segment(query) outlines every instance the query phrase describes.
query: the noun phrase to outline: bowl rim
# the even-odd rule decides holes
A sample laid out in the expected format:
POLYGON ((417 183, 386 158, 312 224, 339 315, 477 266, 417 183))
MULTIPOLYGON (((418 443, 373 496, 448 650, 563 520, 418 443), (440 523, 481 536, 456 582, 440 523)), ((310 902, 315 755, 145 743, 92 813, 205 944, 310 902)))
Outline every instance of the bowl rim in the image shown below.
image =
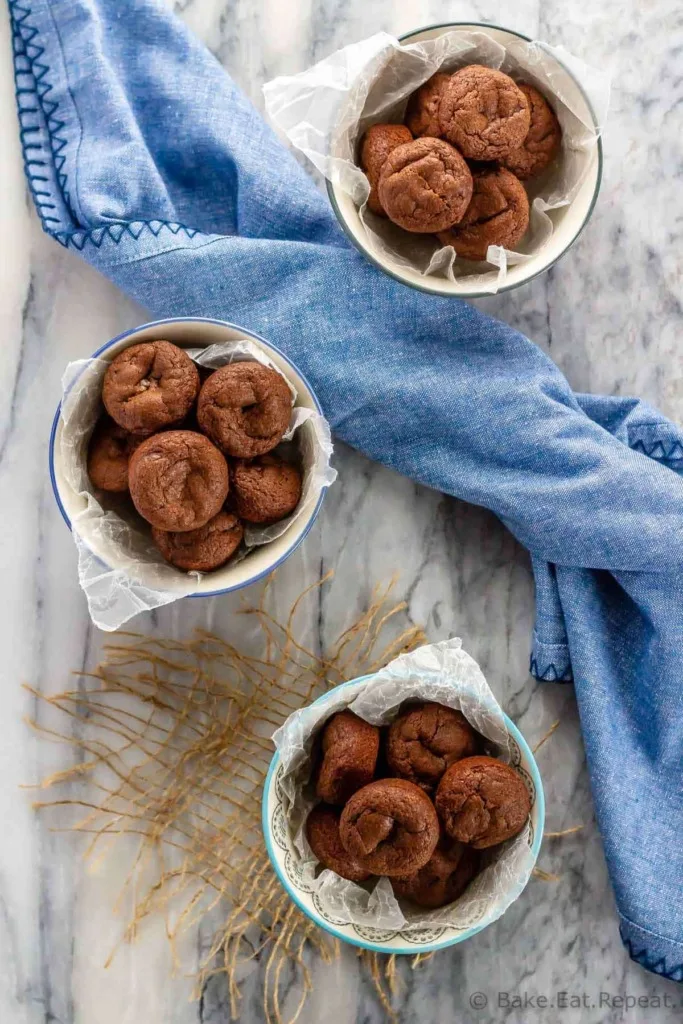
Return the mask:
MULTIPOLYGON (((326 178, 326 189, 337 220, 344 233, 358 251, 379 270, 401 284, 425 294, 452 299, 466 300, 497 295, 522 287, 553 268, 575 243, 587 225, 594 211, 602 183, 604 158, 603 154, 602 135, 598 131, 597 142, 597 167, 596 180, 592 198, 585 216, 574 235, 564 248, 550 263, 519 282, 502 286, 494 292, 488 291, 469 292, 465 294, 456 294, 443 288, 428 288, 418 283, 406 280, 393 270, 386 267, 372 254, 359 243, 347 224, 341 212, 332 182, 326 178)), ((427 24, 397 37, 400 43, 406 42, 415 36, 434 29, 462 28, 487 28, 507 33, 529 42, 534 40, 525 34, 491 22, 458 21, 427 24)), ((583 96, 597 131, 599 126, 593 107, 580 82, 561 60, 553 54, 554 58, 570 76, 583 96)))
MULTIPOLYGON (((315 392, 304 374, 283 351, 260 335, 235 323, 214 318, 189 316, 164 318, 147 322, 123 332, 104 343, 86 359, 86 363, 96 358, 116 344, 146 329, 160 327, 172 323, 206 323, 230 328, 256 341, 266 349, 275 353, 286 362, 303 382, 308 391, 318 413, 324 415, 322 408, 315 392)), ((318 500, 310 515, 308 522, 296 541, 285 551, 275 563, 244 582, 212 591, 205 591, 183 595, 190 598, 206 598, 234 592, 257 582, 277 569, 301 544, 313 526, 322 504, 328 488, 326 484, 321 490, 318 500)), ((53 494, 60 513, 69 530, 73 532, 72 523, 62 502, 56 477, 54 453, 57 432, 60 420, 62 404, 60 399, 53 418, 48 445, 48 461, 50 478, 53 494)), ((73 379, 69 386, 69 391, 85 370, 85 365, 73 379)), ((98 562, 107 569, 111 568, 99 556, 95 556, 98 562)))
MULTIPOLYGON (((445 940, 436 942, 416 943, 408 950, 354 938, 320 918, 312 909, 304 904, 291 886, 276 856, 269 826, 269 797, 280 758, 277 749, 270 762, 263 789, 261 819, 262 830, 269 859, 282 886, 299 909, 316 925, 340 940, 357 947, 387 954, 408 955, 425 952, 435 952, 463 942, 493 924, 497 919, 477 924, 445 940)), ((532 777, 536 792, 535 806, 538 812, 539 828, 535 829, 531 849, 534 865, 538 857, 543 838, 545 819, 545 799, 542 781, 536 760, 529 745, 519 729, 506 713, 501 709, 505 725, 527 760, 529 773, 532 777)), ((342 683, 326 692, 305 707, 312 707, 323 703, 330 695, 373 678, 376 673, 370 673, 342 683)))

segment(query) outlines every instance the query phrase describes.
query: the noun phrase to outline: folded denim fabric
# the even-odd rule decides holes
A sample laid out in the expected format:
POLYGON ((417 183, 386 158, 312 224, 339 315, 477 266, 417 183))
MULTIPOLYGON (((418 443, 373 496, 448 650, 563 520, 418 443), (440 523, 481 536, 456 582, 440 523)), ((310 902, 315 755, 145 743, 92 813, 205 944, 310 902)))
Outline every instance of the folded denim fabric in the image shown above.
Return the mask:
POLYGON ((531 664, 538 679, 574 680, 599 824, 620 915, 622 937, 632 957, 655 973, 683 981, 683 479, 683 431, 638 400, 575 395, 553 363, 524 336, 457 300, 426 296, 383 276, 347 243, 324 198, 216 62, 158 0, 9 0, 14 32, 17 95, 27 175, 44 228, 158 316, 197 315, 229 319, 261 334, 283 349, 311 380, 336 435, 355 448, 422 483, 494 511, 533 556, 538 608, 531 664))

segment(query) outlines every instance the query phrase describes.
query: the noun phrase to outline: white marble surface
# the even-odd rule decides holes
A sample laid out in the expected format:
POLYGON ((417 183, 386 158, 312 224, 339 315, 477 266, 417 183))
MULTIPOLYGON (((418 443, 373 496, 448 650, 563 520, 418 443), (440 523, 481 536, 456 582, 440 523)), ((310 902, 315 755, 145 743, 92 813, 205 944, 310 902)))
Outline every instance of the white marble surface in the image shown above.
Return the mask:
MULTIPOLYGON (((78 260, 42 235, 27 199, 16 132, 7 15, 0 4, 0 158, 2 165, 0 304, 2 317, 0 430, 2 694, 2 741, 0 748, 0 1014, 1 1024, 184 1024, 228 1021, 227 994, 220 978, 210 983, 199 1002, 189 1002, 189 984, 182 971, 174 978, 162 926, 151 926, 105 970, 102 964, 120 925, 111 910, 120 879, 116 863, 85 868, 77 836, 53 832, 30 808, 31 793, 20 787, 71 761, 70 750, 36 739, 23 722, 36 708, 22 681, 49 693, 65 688, 71 669, 95 665, 104 637, 91 627, 77 582, 74 549, 52 499, 47 470, 48 435, 62 368, 127 327, 144 321, 146 315, 78 260)), ((543 845, 540 864, 561 877, 559 882, 534 881, 504 919, 466 944, 441 953, 415 972, 402 963, 399 1020, 585 1024, 674 1022, 681 1011, 671 1008, 506 1009, 497 992, 553 996, 561 989, 599 1003, 600 992, 627 997, 659 996, 681 1005, 683 990, 631 964, 622 947, 593 812, 572 688, 533 682, 527 670, 534 595, 527 557, 491 515, 420 488, 340 447, 335 458, 341 476, 305 546, 278 572, 272 597, 283 610, 302 586, 333 566, 337 579, 325 592, 307 639, 321 650, 365 603, 373 585, 396 572, 413 621, 425 623, 432 640, 457 633, 480 663, 504 706, 532 741, 560 716, 562 726, 540 756, 551 830, 585 822, 583 834, 543 845), (484 992, 489 1007, 471 1009, 470 995, 484 992)), ((681 326, 681 181, 683 126, 680 79, 681 13, 676 0, 522 0, 513 6, 498 0, 176 0, 175 7, 257 103, 264 80, 301 69, 334 49, 383 28, 398 33, 429 22, 470 19, 497 22, 566 47, 614 73, 613 103, 605 138, 605 180, 594 217, 574 248, 555 268, 525 288, 478 304, 524 331, 555 358, 576 389, 643 396, 680 421, 683 417, 683 358, 676 346, 681 326)), ((384 1016, 353 950, 331 966, 312 963, 314 987, 301 1021, 378 1022, 384 1016)), ((236 598, 181 603, 137 622, 145 632, 186 634, 196 623, 229 635, 236 598)), ((262 1021, 260 987, 263 965, 257 962, 245 982, 241 1021, 262 1021)), ((189 936, 183 967, 190 972, 207 935, 189 936)))

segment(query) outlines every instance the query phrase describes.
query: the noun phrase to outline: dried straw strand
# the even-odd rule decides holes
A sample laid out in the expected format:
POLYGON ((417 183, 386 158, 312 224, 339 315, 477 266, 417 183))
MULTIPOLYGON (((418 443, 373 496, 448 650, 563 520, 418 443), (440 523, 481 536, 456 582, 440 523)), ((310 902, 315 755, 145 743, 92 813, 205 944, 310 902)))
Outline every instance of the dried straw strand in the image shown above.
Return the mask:
MULTIPOLYGON (((75 688, 47 697, 28 687, 39 706, 48 706, 64 720, 58 729, 34 719, 30 724, 42 737, 73 747, 75 763, 45 778, 39 786, 47 798, 36 801, 36 808, 75 812, 66 828, 88 836, 87 857, 109 855, 118 836, 136 836, 138 841, 116 904, 133 895, 133 911, 106 963, 122 943, 132 942, 147 918, 160 912, 165 918, 167 936, 177 963, 176 940, 219 906, 225 908, 222 924, 208 946, 195 980, 196 996, 215 974, 225 975, 233 1018, 240 1013, 240 988, 237 977, 244 962, 265 954, 263 1008, 267 1024, 285 1024, 282 996, 285 973, 296 972, 301 994, 287 1024, 299 1017, 311 984, 307 959, 311 952, 328 962, 338 954, 338 943, 313 925, 290 901, 273 872, 262 842, 259 813, 261 792, 273 750, 269 735, 293 711, 305 705, 330 686, 381 667, 390 660, 426 641, 421 629, 404 621, 405 603, 390 604, 391 585, 374 589, 368 608, 326 651, 317 654, 298 637, 297 618, 308 602, 331 577, 330 573, 300 594, 283 622, 267 611, 268 585, 257 607, 242 609, 256 628, 258 655, 247 655, 222 638, 199 630, 188 641, 148 637, 129 631, 119 631, 116 642, 104 646, 104 662, 93 671, 78 672, 75 688), (152 871, 152 880, 138 892, 143 871, 152 871)), ((372 955, 361 957, 389 1020, 398 1020, 390 1002, 397 986, 396 959, 372 955)))

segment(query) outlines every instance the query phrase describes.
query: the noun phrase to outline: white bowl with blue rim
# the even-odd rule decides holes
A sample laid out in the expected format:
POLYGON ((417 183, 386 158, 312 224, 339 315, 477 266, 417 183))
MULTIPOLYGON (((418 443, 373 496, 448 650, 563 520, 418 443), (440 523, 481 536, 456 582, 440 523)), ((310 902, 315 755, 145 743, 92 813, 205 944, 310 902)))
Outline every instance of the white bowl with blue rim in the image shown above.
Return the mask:
MULTIPOLYGON (((229 341, 247 339, 259 348, 285 376, 296 392, 295 406, 323 413, 313 390, 304 376, 282 351, 258 335, 231 323, 206 318, 184 317, 151 322, 117 336, 93 353, 91 359, 110 361, 127 347, 147 341, 167 340, 181 347, 200 348, 229 341)), ((178 571, 179 596, 204 597, 227 593, 254 583, 274 570, 294 552, 312 527, 322 504, 326 488, 322 487, 308 502, 304 511, 279 538, 252 549, 245 559, 195 577, 192 591, 188 594, 189 575, 178 571)), ((49 445, 49 468, 54 495, 61 514, 71 530, 73 520, 85 509, 85 498, 71 487, 64 474, 61 441, 63 426, 60 403, 54 416, 49 445)), ((90 548, 103 565, 111 570, 121 567, 121 554, 112 538, 103 536, 90 548)))
MULTIPOLYGON (((499 918, 510 901, 503 890, 485 907, 478 907, 465 928, 442 926, 392 931, 346 923, 333 917, 322 905, 300 869, 301 859, 296 849, 286 820, 284 795, 280 783, 283 774, 280 756, 276 753, 271 762, 264 786, 262 806, 262 826, 268 855, 279 880, 295 904, 317 925, 335 937, 354 946, 387 954, 411 954, 433 952, 464 941, 481 931, 499 918)), ((508 737, 511 757, 510 762, 526 784, 531 800, 528 838, 531 859, 529 871, 537 859, 543 836, 545 809, 542 781, 532 752, 523 736, 508 716, 503 715, 508 737)), ((311 705, 321 708, 328 704, 337 708, 340 692, 347 691, 349 704, 359 691, 368 685, 373 676, 364 676, 331 689, 311 705)), ((516 880, 512 878, 509 885, 516 886, 516 880)))

